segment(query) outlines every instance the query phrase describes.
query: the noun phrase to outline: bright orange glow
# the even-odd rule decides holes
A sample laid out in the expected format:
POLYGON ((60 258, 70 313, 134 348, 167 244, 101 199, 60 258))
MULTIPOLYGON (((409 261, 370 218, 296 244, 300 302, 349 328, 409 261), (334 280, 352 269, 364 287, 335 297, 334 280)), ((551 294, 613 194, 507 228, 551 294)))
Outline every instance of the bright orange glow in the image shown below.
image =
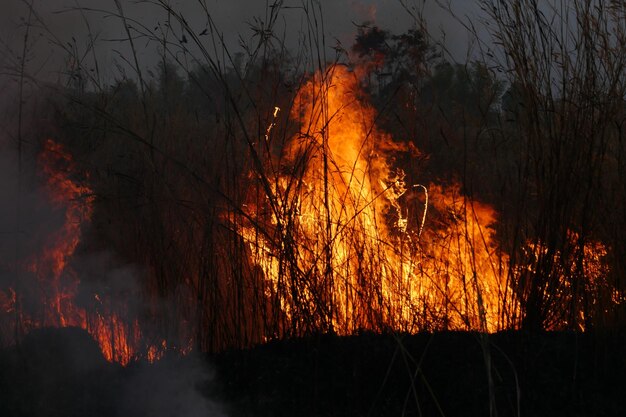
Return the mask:
POLYGON ((557 250, 549 253, 547 246, 540 242, 527 242, 524 248, 525 266, 518 266, 516 273, 520 276, 528 273, 532 278, 538 271, 538 265, 544 263, 550 266, 550 271, 540 271, 543 275, 549 277, 545 286, 545 291, 551 294, 555 307, 544 324, 546 330, 564 330, 573 328, 582 331, 586 329, 588 321, 593 319, 593 315, 600 317, 611 304, 620 305, 624 297, 618 289, 613 287, 608 281, 610 269, 607 262, 608 249, 605 244, 599 241, 587 239, 581 242, 578 232, 567 230, 567 239, 562 250, 557 250), (574 313, 563 316, 562 311, 574 313))
POLYGON ((508 282, 508 256, 501 251, 496 242, 493 226, 496 220, 496 213, 490 206, 470 199, 462 195, 457 185, 446 188, 435 185, 430 185, 433 213, 422 237, 421 253, 417 253, 421 266, 415 276, 420 283, 420 297, 427 299, 436 309, 438 322, 445 322, 447 328, 483 330, 492 332, 510 327, 518 306, 508 282))
POLYGON ((259 174, 265 193, 262 198, 246 203, 246 217, 253 220, 239 230, 249 245, 252 262, 261 268, 270 285, 267 295, 278 299, 290 332, 307 331, 304 313, 316 315, 320 321, 339 334, 348 334, 361 329, 415 331, 429 329, 476 329, 494 331, 507 327, 507 312, 517 307, 506 280, 508 257, 499 251, 492 228, 496 215, 492 207, 464 198, 457 187, 407 185, 404 172, 392 165, 393 155, 406 149, 375 126, 375 110, 364 100, 356 75, 343 66, 335 66, 304 85, 297 95, 291 116, 301 122, 301 130, 287 144, 279 170, 271 169, 259 174), (425 219, 424 189, 429 193, 434 215, 425 219))
MULTIPOLYGON (((22 287, 0 288, 0 336, 19 337, 34 328, 75 326, 84 329, 97 341, 106 359, 124 365, 136 359, 159 360, 171 349, 182 355, 190 351, 196 336, 206 332, 216 343, 198 338, 198 346, 240 347, 263 341, 324 331, 346 336, 360 332, 468 330, 490 332, 519 327, 532 291, 544 291, 550 307, 560 310, 544 320, 546 330, 574 329, 585 330, 593 318, 609 312, 606 305, 626 303, 626 295, 607 282, 609 249, 599 241, 583 241, 574 231, 569 233, 561 253, 537 241, 508 254, 500 248, 496 234, 498 214, 491 206, 466 196, 459 184, 424 183, 398 166, 397 159, 406 159, 412 145, 396 141, 376 125, 377 114, 363 93, 358 73, 338 64, 311 78, 297 93, 288 117, 298 123, 296 134, 291 131, 285 144, 273 142, 284 132, 277 119, 282 110, 275 106, 271 122, 250 142, 256 170, 241 178, 245 197, 232 198, 240 207, 229 206, 220 220, 229 225, 227 234, 211 235, 213 224, 207 225, 207 237, 184 239, 175 253, 191 253, 183 262, 193 266, 156 273, 156 265, 145 265, 160 286, 143 289, 155 301, 149 314, 162 314, 157 295, 173 295, 183 306, 162 322, 180 337, 165 339, 150 333, 150 325, 121 299, 87 291, 88 278, 78 276, 76 251, 94 212, 94 191, 79 179, 77 165, 62 145, 47 139, 37 161, 45 182, 44 193, 55 214, 61 214, 63 224, 44 238, 42 248, 17 267, 32 281, 22 287), (216 249, 218 256, 203 258, 204 252, 216 249), (545 277, 548 286, 535 285, 545 277), (6 324, 13 319, 15 326, 10 330, 6 324)), ((163 215, 163 237, 179 236, 198 229, 196 221, 187 229, 163 215)))

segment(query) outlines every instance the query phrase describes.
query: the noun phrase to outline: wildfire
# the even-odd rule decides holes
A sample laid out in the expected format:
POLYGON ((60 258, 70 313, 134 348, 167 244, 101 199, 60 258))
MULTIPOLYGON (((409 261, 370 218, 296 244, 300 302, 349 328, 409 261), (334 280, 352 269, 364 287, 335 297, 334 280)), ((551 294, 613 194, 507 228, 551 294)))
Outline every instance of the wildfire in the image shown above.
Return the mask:
POLYGON ((577 232, 568 229, 567 238, 562 249, 550 252, 544 243, 528 241, 524 248, 524 262, 517 267, 516 274, 520 277, 520 281, 528 287, 532 282, 524 282, 527 276, 537 276, 538 270, 545 276, 544 291, 552 295, 554 308, 546 318, 544 325, 547 330, 575 329, 584 331, 592 320, 602 316, 610 305, 619 305, 621 301, 621 293, 617 288, 613 288, 608 281, 610 269, 606 260, 608 249, 602 242, 590 239, 582 240, 577 232), (542 270, 542 265, 548 265, 549 271, 542 270))
POLYGON ((438 186, 407 186, 404 171, 392 166, 393 154, 407 149, 375 126, 375 111, 364 99, 355 75, 343 66, 333 66, 324 74, 319 74, 299 90, 291 116, 301 122, 301 131, 288 142, 279 168, 257 173, 265 193, 259 198, 246 204, 246 218, 254 220, 240 228, 240 232, 249 245, 252 262, 261 268, 269 286, 268 296, 275 299, 285 319, 285 332, 295 333, 306 332, 314 322, 340 334, 348 334, 361 329, 416 331, 422 329, 476 329, 494 331, 505 327, 505 309, 515 308, 515 302, 506 281, 508 257, 498 250, 492 227, 497 216, 492 208, 462 196, 457 186, 446 189, 438 186), (428 202, 419 200, 424 192, 430 194, 436 222, 425 221, 428 202))
POLYGON ((30 262, 27 269, 31 272, 35 273, 45 291, 45 307, 43 326, 57 326, 61 327, 74 326, 86 328, 86 315, 83 309, 76 307, 74 302, 78 289, 79 280, 70 273, 63 275, 68 263, 81 239, 81 224, 92 216, 92 191, 87 187, 76 184, 70 177, 72 169, 72 158, 59 144, 49 139, 44 143, 44 147, 39 157, 39 165, 47 181, 46 188, 46 194, 53 208, 65 210, 64 223, 60 229, 48 236, 45 246, 41 253, 30 262))
MULTIPOLYGON (((215 295, 228 300, 230 292, 220 289, 218 283, 234 289, 242 300, 253 296, 252 307, 217 315, 211 326, 222 327, 235 335, 254 329, 244 341, 232 340, 243 345, 264 340, 326 331, 346 335, 362 331, 407 331, 472 330, 491 332, 518 327, 530 299, 545 310, 556 305, 564 310, 544 319, 545 329, 586 328, 587 323, 607 312, 607 305, 624 303, 624 294, 607 283, 609 249, 600 242, 582 239, 571 231, 561 252, 529 240, 514 264, 498 244, 495 227, 498 216, 493 207, 465 196, 459 184, 423 184, 411 180, 395 160, 412 150, 376 126, 376 111, 366 100, 356 73, 343 66, 334 66, 312 77, 297 93, 289 116, 300 126, 282 147, 275 143, 280 108, 274 107, 273 119, 252 145, 256 169, 247 176, 247 195, 237 210, 228 211, 227 220, 238 234, 231 234, 246 259, 234 258, 236 279, 226 271, 217 277, 215 295)), ((42 248, 14 267, 35 277, 37 284, 0 288, 0 336, 16 335, 35 328, 77 326, 92 334, 107 360, 125 364, 140 357, 154 362, 172 348, 185 355, 194 343, 193 331, 211 332, 201 321, 179 320, 185 336, 177 339, 146 338, 149 328, 136 317, 122 298, 87 291, 72 266, 84 225, 91 221, 94 203, 93 190, 75 178, 77 169, 71 155, 60 144, 47 139, 37 161, 45 181, 44 193, 54 212, 62 214, 62 225, 44 237, 42 248)), ((190 304, 201 312, 208 297, 194 297, 212 278, 199 274, 192 280, 181 280, 178 288, 190 304)), ((232 341, 227 338, 214 344, 225 348, 232 341)))
MULTIPOLYGON (((72 178, 76 170, 72 157, 61 145, 48 138, 44 143, 38 159, 38 165, 45 180, 44 194, 53 210, 63 213, 63 221, 60 227, 45 237, 43 247, 39 252, 28 259, 24 269, 36 277, 38 290, 34 290, 38 299, 37 306, 22 307, 18 312, 20 325, 25 332, 37 327, 79 327, 89 332, 99 344, 106 359, 125 365, 131 360, 140 357, 141 335, 140 327, 137 320, 130 323, 102 303, 98 294, 93 295, 95 308, 89 309, 77 302, 79 293, 80 279, 72 268, 70 262, 81 239, 81 229, 84 224, 90 221, 93 210, 93 192, 89 187, 80 183, 72 178)), ((0 292, 0 306, 5 313, 16 312, 16 298, 20 296, 10 287, 8 293, 0 292)), ((165 346, 148 346, 144 356, 150 360, 157 360, 161 355, 165 346)))

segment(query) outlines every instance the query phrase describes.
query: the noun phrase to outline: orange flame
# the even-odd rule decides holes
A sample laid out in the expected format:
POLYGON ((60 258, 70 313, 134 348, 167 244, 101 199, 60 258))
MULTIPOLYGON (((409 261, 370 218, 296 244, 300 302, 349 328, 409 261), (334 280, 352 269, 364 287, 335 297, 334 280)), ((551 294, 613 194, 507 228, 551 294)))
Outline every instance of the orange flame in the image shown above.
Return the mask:
POLYGON ((70 273, 63 277, 64 272, 81 238, 81 224, 86 220, 90 219, 92 211, 92 204, 91 190, 72 181, 69 175, 72 167, 72 158, 59 144, 49 139, 44 144, 44 148, 39 157, 39 165, 47 179, 46 190, 51 205, 56 209, 64 209, 65 213, 63 226, 58 230, 48 237, 46 244, 40 255, 29 264, 29 271, 35 273, 45 289, 45 310, 43 326, 57 326, 61 327, 74 326, 86 328, 86 317, 84 309, 75 306, 74 300, 78 290, 79 280, 70 273))
MULTIPOLYGON (((553 307, 544 324, 547 330, 555 330, 576 329, 584 332, 589 322, 596 320, 608 311, 607 307, 620 305, 623 301, 623 293, 610 284, 608 280, 610 269, 606 259, 609 251, 606 245, 600 241, 588 239, 581 242, 579 233, 568 229, 564 247, 565 251, 557 250, 550 253, 545 245, 540 241, 528 241, 523 249, 525 257, 525 263, 518 265, 515 272, 523 280, 527 273, 531 277, 537 274, 537 267, 540 260, 547 259, 551 270, 540 272, 549 277, 546 284, 546 291, 552 295, 552 303, 553 307)), ((531 281, 526 284, 531 285, 531 281)))
MULTIPOLYGON (((80 280, 70 266, 70 262, 81 239, 81 228, 85 223, 90 221, 93 210, 93 193, 90 188, 77 182, 72 178, 75 168, 72 157, 61 145, 48 138, 45 142, 38 159, 39 166, 46 180, 45 192, 52 208, 64 212, 63 224, 60 228, 46 237, 43 250, 28 261, 26 269, 38 278, 42 314, 20 311, 20 318, 27 331, 39 327, 79 327, 89 332, 98 343, 106 359, 123 365, 142 356, 150 360, 156 360, 161 357, 166 347, 165 343, 159 346, 147 346, 143 355, 139 354, 142 338, 140 327, 137 320, 130 322, 121 318, 116 312, 104 306, 98 295, 94 295, 98 307, 91 311, 76 303, 79 290, 80 280)), ((10 288, 8 294, 0 292, 1 309, 6 313, 16 310, 16 292, 10 288)))
POLYGON ((362 329, 391 329, 405 331, 429 329, 476 329, 494 331, 508 326, 507 315, 517 307, 507 282, 507 256, 499 251, 492 227, 497 216, 492 208, 462 196, 457 185, 448 189, 430 186, 436 223, 427 221, 422 235, 426 206, 414 203, 412 211, 407 201, 419 201, 419 192, 424 186, 406 186, 404 172, 391 164, 393 154, 406 149, 375 125, 375 110, 363 99, 356 76, 345 67, 335 66, 305 84, 297 95, 291 116, 301 122, 301 131, 286 145, 281 168, 259 173, 265 194, 262 199, 245 203, 246 218, 253 220, 238 230, 250 246, 252 262, 261 268, 270 285, 267 296, 276 298, 292 332, 307 331, 306 315, 312 315, 327 328, 344 335, 362 329))

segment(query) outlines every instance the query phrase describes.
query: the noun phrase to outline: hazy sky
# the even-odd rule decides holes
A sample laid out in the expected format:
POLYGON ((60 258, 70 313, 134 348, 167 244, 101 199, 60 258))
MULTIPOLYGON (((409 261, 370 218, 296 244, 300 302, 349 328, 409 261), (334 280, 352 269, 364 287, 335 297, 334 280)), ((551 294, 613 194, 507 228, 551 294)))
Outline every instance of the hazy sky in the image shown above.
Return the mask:
MULTIPOLYGON (((5 69, 18 64, 24 42, 25 26, 30 16, 24 3, 32 1, 37 15, 30 17, 34 25, 30 33, 28 48, 29 71, 41 79, 54 80, 60 68, 67 68, 67 52, 63 48, 71 49, 89 65, 94 59, 89 53, 89 31, 96 37, 97 55, 101 70, 107 78, 119 76, 120 69, 130 67, 123 61, 131 57, 126 34, 117 13, 115 0, 0 0, 0 61, 5 69)), ((467 34, 432 0, 321 0, 327 46, 333 46, 339 41, 346 49, 351 45, 356 29, 354 24, 369 21, 399 34, 411 27, 413 20, 402 4, 414 11, 423 11, 429 30, 435 34, 445 29, 447 47, 460 59, 468 46, 467 34)), ((268 6, 274 1, 254 0, 168 0, 171 7, 182 14, 192 27, 199 33, 206 28, 207 18, 199 4, 204 1, 215 24, 223 36, 230 51, 239 50, 240 39, 249 44, 256 42, 251 26, 268 21, 268 6)), ((130 25, 154 31, 164 29, 168 16, 161 7, 155 5, 158 1, 119 0, 130 25)), ((285 33, 289 47, 297 47, 298 31, 307 27, 302 5, 317 3, 317 0, 285 0, 275 27, 279 36, 285 33)), ((141 65, 150 68, 158 61, 157 44, 140 37, 135 41, 141 65)), ((456 0, 452 2, 454 9, 461 15, 476 15, 478 10, 473 1, 456 0)), ((209 36, 202 37, 208 42, 209 36)))

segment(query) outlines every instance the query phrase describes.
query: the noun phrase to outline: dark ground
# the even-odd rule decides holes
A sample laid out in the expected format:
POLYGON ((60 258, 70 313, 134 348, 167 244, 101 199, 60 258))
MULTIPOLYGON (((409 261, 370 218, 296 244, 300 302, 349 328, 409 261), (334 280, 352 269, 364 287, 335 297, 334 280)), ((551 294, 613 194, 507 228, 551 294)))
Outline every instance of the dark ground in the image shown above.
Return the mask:
POLYGON ((274 342, 244 351, 232 351, 210 356, 168 357, 155 364, 135 363, 125 368, 106 362, 89 336, 79 329, 45 329, 31 333, 21 345, 0 352, 0 416, 231 416, 490 416, 490 393, 498 416, 626 416, 626 336, 625 332, 596 334, 507 332, 489 336, 457 332, 412 335, 362 335, 350 337, 323 336, 291 341, 274 342), (487 362, 491 363, 492 387, 490 391, 487 376, 487 362))

